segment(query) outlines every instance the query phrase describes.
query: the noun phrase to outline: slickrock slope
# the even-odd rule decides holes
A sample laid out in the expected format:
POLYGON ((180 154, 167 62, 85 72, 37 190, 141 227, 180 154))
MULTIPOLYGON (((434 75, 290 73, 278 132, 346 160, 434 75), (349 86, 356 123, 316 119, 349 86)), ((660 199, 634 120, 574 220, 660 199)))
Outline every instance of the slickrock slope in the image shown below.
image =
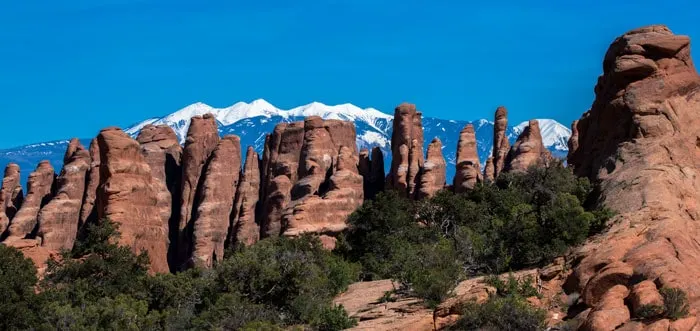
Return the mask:
POLYGON ((220 140, 212 155, 202 180, 201 190, 198 194, 200 199, 197 211, 193 221, 194 227, 193 236, 194 248, 192 258, 195 265, 206 267, 211 267, 214 262, 221 261, 224 256, 225 244, 230 226, 230 219, 233 206, 241 168, 241 156, 240 137, 229 135, 220 140))
POLYGON ((510 152, 508 153, 503 171, 508 172, 512 171, 523 172, 527 170, 530 166, 538 164, 546 164, 551 158, 551 153, 545 147, 542 142, 542 138, 538 120, 530 120, 527 127, 521 133, 516 141, 511 148, 510 152))
POLYGON ((200 200, 196 196, 206 164, 219 141, 218 129, 216 121, 212 114, 206 114, 202 116, 196 116, 192 118, 188 131, 182 159, 182 188, 181 195, 180 216, 178 228, 179 233, 176 241, 178 258, 181 263, 187 262, 192 252, 192 237, 193 225, 191 221, 194 213, 197 209, 196 203, 200 200))
POLYGON ((100 183, 100 156, 99 145, 96 137, 90 142, 89 154, 91 161, 87 176, 87 181, 85 189, 85 194, 82 205, 80 215, 79 226, 81 226, 87 222, 95 221, 97 217, 96 200, 97 189, 100 183))
MULTIPOLYGON (((633 314, 625 304, 638 289, 635 283, 641 280, 651 280, 655 286, 646 283, 645 291, 655 298, 658 287, 680 288, 688 294, 692 315, 696 316, 700 307, 700 225, 700 175, 700 116, 700 79, 690 57, 690 42, 688 37, 675 35, 665 26, 650 26, 631 31, 616 39, 609 48, 603 64, 604 73, 599 79, 595 90, 596 98, 591 109, 576 124, 578 135, 578 148, 573 148, 568 159, 577 174, 588 177, 601 185, 600 202, 619 213, 608 231, 579 250, 573 274, 570 278, 566 291, 582 293, 581 300, 593 310, 582 318, 585 330, 612 330, 624 324, 631 327, 633 314)), ((697 318, 692 317, 683 321, 689 331, 697 318)), ((663 320, 658 322, 667 326, 677 324, 663 320)))
POLYGON ((51 197, 52 189, 55 175, 54 170, 48 161, 42 161, 37 167, 35 171, 30 174, 27 185, 27 193, 20 208, 12 220, 8 229, 8 236, 5 242, 9 243, 15 240, 22 239, 33 232, 36 226, 39 212, 42 206, 46 204, 51 197))
POLYGON ((48 204, 41 209, 38 216, 39 228, 38 235, 41 239, 41 245, 53 250, 72 249, 77 234, 82 203, 85 191, 86 175, 91 163, 89 152, 80 143, 78 139, 74 138, 70 142, 65 155, 63 168, 57 179, 57 193, 48 204))
POLYGON ((501 106, 497 108, 495 114, 493 148, 492 156, 493 160, 493 174, 486 174, 485 178, 497 178, 505 166, 507 156, 510 150, 510 142, 506 136, 507 122, 507 109, 501 106))
POLYGON ((432 197, 440 190, 444 189, 446 182, 446 162, 442 152, 442 143, 438 138, 434 138, 429 145, 427 151, 427 155, 420 177, 420 182, 417 193, 419 199, 432 197))
MULTIPOLYGON (((483 180, 481 175, 481 171, 476 142, 475 131, 472 124, 467 124, 461 131, 459 137, 458 146, 456 154, 456 173, 453 182, 453 188, 456 193, 461 193, 474 188, 477 183, 483 180)), ((485 173, 492 172, 487 164, 485 173)), ((493 167, 492 162, 490 167, 493 167)))
POLYGON ((121 130, 117 128, 106 128, 101 131, 97 138, 100 154, 100 184, 97 195, 98 214, 100 218, 107 218, 114 222, 119 224, 120 244, 130 246, 137 254, 143 250, 147 251, 151 262, 150 267, 152 272, 168 272, 167 253, 167 232, 162 222, 158 202, 158 190, 159 186, 152 176, 150 167, 141 153, 140 145, 121 130))
POLYGON ((415 105, 406 103, 402 103, 395 110, 391 143, 392 149, 392 164, 387 180, 388 186, 403 193, 408 197, 414 197, 419 173, 424 164, 423 147, 423 130, 421 122, 422 117, 422 113, 417 110, 415 105))
POLYGON ((260 237, 260 228, 256 222, 256 212, 259 200, 260 180, 259 157, 252 147, 248 147, 246 153, 246 157, 244 169, 242 173, 236 195, 232 217, 232 222, 233 228, 231 232, 231 237, 229 241, 234 244, 240 243, 246 245, 251 245, 258 241, 260 237))

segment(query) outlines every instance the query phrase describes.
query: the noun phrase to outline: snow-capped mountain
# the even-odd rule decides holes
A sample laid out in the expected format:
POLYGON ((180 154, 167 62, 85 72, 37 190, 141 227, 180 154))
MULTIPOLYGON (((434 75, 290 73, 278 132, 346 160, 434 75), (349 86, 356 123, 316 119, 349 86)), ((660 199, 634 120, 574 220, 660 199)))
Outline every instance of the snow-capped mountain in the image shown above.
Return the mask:
MULTIPOLYGON (((301 121, 306 116, 316 115, 326 119, 337 119, 353 121, 356 127, 358 148, 381 147, 384 153, 387 170, 390 165, 390 146, 393 116, 373 108, 362 109, 351 104, 331 106, 316 102, 287 110, 279 109, 261 98, 250 103, 240 102, 225 108, 215 108, 203 103, 195 103, 163 117, 151 118, 128 127, 125 131, 134 138, 146 124, 166 124, 174 129, 181 143, 184 143, 191 117, 211 112, 218 122, 220 135, 235 134, 240 136, 242 147, 253 146, 258 152, 262 152, 265 136, 272 131, 277 123, 284 122, 301 121)), ((448 162, 447 177, 450 182, 455 172, 455 154, 460 131, 467 123, 472 123, 475 129, 480 158, 483 166, 492 149, 493 133, 493 122, 485 119, 470 121, 447 120, 424 116, 423 120, 425 143, 426 147, 435 136, 443 142, 443 154, 448 162)), ((20 164, 23 184, 31 172, 41 160, 49 160, 58 173, 68 141, 63 140, 29 145, 4 150, 0 150, 0 168, 11 162, 20 164)), ((544 144, 555 156, 564 157, 568 151, 567 142, 571 133, 569 129, 553 119, 539 119, 544 144)), ((512 143, 528 123, 524 122, 507 129, 507 135, 512 143)), ((90 139, 80 139, 85 146, 89 145, 90 139)))

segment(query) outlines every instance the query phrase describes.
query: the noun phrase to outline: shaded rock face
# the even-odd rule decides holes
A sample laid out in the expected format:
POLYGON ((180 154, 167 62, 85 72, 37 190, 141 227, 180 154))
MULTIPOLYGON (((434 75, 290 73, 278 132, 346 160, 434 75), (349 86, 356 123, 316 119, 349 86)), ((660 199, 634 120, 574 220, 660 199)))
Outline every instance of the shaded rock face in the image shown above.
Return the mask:
POLYGON ((291 187, 297 181, 300 156, 300 152, 304 141, 304 122, 294 122, 292 123, 281 123, 276 126, 272 134, 266 137, 262 168, 262 191, 261 196, 262 200, 261 231, 264 236, 278 236, 282 230, 281 220, 284 210, 291 199, 291 187))
POLYGON ((150 260, 150 267, 152 272, 168 272, 167 253, 167 233, 162 221, 158 203, 158 190, 160 186, 153 178, 151 170, 142 153, 140 145, 121 130, 117 128, 106 128, 101 131, 97 138, 100 154, 100 183, 97 195, 98 217, 107 218, 118 224, 121 235, 119 239, 120 244, 132 247, 133 251, 137 254, 144 250, 148 253, 150 260))
POLYGON ((510 150, 510 142, 506 136, 507 122, 507 109, 502 106, 497 108, 495 114, 494 129, 493 150, 492 154, 493 162, 493 175, 489 174, 484 177, 496 179, 505 166, 507 156, 510 150))
POLYGON ((231 234, 230 242, 234 244, 252 245, 260 239, 260 228, 256 222, 256 212, 259 200, 260 180, 259 158, 253 147, 248 147, 246 154, 245 166, 240 179, 239 185, 237 190, 233 213, 231 218, 233 227, 231 234))
POLYGON ((40 210, 38 217, 39 226, 38 235, 41 239, 41 245, 51 250, 72 249, 77 234, 82 203, 85 191, 86 175, 91 163, 89 152, 80 143, 78 139, 74 137, 69 144, 64 159, 64 165, 60 174, 57 178, 57 193, 49 203, 40 210))
POLYGON ((525 172, 531 165, 547 164, 551 158, 551 153, 547 150, 543 144, 540 128, 537 120, 530 120, 527 126, 519 136, 508 154, 503 171, 508 171, 525 172))
POLYGON ((417 193, 417 197, 421 199, 431 197, 444 188, 446 183, 446 162, 442 152, 442 143, 438 138, 434 138, 429 145, 427 150, 427 154, 421 173, 419 187, 417 193))
MULTIPOLYGON (((335 234, 347 228, 345 221, 350 214, 363 203, 363 177, 358 173, 356 156, 349 147, 341 146, 338 152, 334 169, 327 183, 322 183, 327 189, 302 196, 291 202, 284 215, 284 236, 296 236, 306 232, 321 234, 335 234)), ((299 181, 298 186, 307 186, 315 181, 313 179, 307 182, 305 177, 299 181)), ((298 189, 296 184, 293 190, 298 189)), ((300 191, 306 191, 305 187, 300 191)))
POLYGON ((571 129, 572 133, 568 141, 567 145, 569 149, 569 152, 567 156, 567 162, 569 163, 572 162, 568 160, 568 156, 571 155, 575 155, 577 150, 579 146, 579 140, 578 142, 579 137, 578 126, 578 120, 576 120, 571 124, 571 129))
POLYGON ((494 174, 495 176, 495 166, 493 162, 493 157, 489 157, 486 162, 486 163, 484 167, 484 173, 483 175, 484 181, 489 182, 493 182, 495 179, 494 174))
POLYGON ((31 235, 38 223, 38 215, 40 210, 51 198, 54 179, 55 175, 54 170, 48 161, 40 162, 35 171, 30 174, 27 184, 27 193, 21 206, 12 220, 7 230, 7 242, 17 239, 22 239, 31 235))
POLYGON ((139 133, 137 140, 141 146, 141 152, 150 168, 152 177, 157 187, 157 203, 161 220, 169 238, 169 245, 168 260, 170 265, 176 264, 175 247, 171 243, 176 241, 179 224, 180 207, 181 177, 182 171, 181 166, 182 148, 179 144, 176 134, 169 126, 163 125, 156 126, 147 124, 139 133))
POLYGON ((9 225, 10 219, 12 219, 19 208, 23 199, 22 188, 19 182, 20 180, 20 169, 18 165, 13 163, 11 163, 6 166, 2 183, 2 188, 0 191, 0 236, 3 234, 9 225))
MULTIPOLYGON (((453 188, 456 193, 462 193, 467 191, 473 189, 475 185, 483 180, 481 173, 481 168, 477 151, 477 146, 474 128, 472 124, 468 124, 462 129, 460 133, 456 155, 456 172, 453 181, 453 188)), ((493 171, 488 169, 493 167, 493 162, 491 165, 486 167, 488 173, 493 171)))
POLYGON ((79 227, 88 222, 95 222, 97 217, 96 202, 96 196, 98 187, 100 183, 100 156, 99 145, 96 137, 90 142, 89 155, 91 159, 90 167, 88 171, 84 198, 82 204, 79 221, 79 227))
POLYGON ((223 259, 225 244, 230 226, 230 219, 241 169, 241 156, 240 137, 229 135, 220 140, 211 157, 202 180, 201 190, 198 194, 200 199, 194 221, 194 229, 193 234, 194 248, 192 258, 195 265, 206 267, 211 267, 214 263, 223 259))
POLYGON ((609 230, 577 251, 568 290, 582 293, 582 300, 593 309, 584 324, 591 329, 613 328, 629 322, 629 309, 622 303, 625 295, 639 296, 641 289, 632 287, 630 279, 646 279, 652 281, 643 290, 651 297, 661 286, 679 288, 688 294, 692 314, 697 314, 700 304, 700 251, 697 241, 700 231, 698 204, 700 199, 700 143, 700 119, 697 115, 700 105, 700 79, 690 57, 689 37, 674 35, 666 26, 650 26, 631 31, 618 38, 611 44, 603 63, 603 72, 595 89, 596 98, 591 108, 576 124, 578 135, 578 147, 571 150, 568 159, 576 174, 588 177, 600 186, 599 203, 618 212, 609 230))
POLYGON ((398 191, 408 197, 414 197, 420 170, 423 166, 424 160, 422 148, 423 142, 422 114, 416 108, 414 104, 403 103, 396 108, 394 116, 392 137, 391 141, 392 151, 392 163, 387 180, 388 186, 398 191))
POLYGON ((370 151, 366 149, 360 150, 358 169, 364 180, 364 195, 365 199, 373 199, 377 193, 383 191, 385 183, 384 164, 383 154, 380 147, 373 147, 371 153, 371 159, 370 156, 370 151))
POLYGON ((212 114, 206 114, 202 116, 196 116, 192 118, 188 131, 182 159, 182 185, 180 209, 180 215, 178 227, 178 235, 175 243, 176 247, 178 264, 187 262, 192 254, 192 235, 193 227, 192 220, 193 214, 197 209, 197 202, 200 201, 196 195, 199 187, 201 178, 211 154, 216 147, 219 141, 218 129, 216 121, 212 114))

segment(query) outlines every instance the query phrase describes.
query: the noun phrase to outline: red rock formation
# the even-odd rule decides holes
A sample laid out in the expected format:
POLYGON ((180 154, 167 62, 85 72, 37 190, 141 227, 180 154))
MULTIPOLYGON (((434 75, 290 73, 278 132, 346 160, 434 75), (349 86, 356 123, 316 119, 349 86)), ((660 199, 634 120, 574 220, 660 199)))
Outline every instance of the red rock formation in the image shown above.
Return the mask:
POLYGON ((262 194, 261 193, 263 215, 261 215, 261 232, 266 236, 277 236, 281 234, 282 228, 281 222, 282 214, 291 200, 291 189, 298 177, 297 172, 299 168, 300 153, 304 139, 304 122, 294 122, 292 123, 281 123, 276 126, 272 134, 267 137, 263 156, 262 175, 263 180, 261 184, 262 194))
POLYGON ((194 213, 197 209, 197 191, 204 168, 219 140, 218 129, 216 120, 212 114, 206 114, 202 116, 196 116, 192 118, 188 131, 182 159, 182 184, 179 225, 177 230, 179 231, 176 242, 178 264, 185 263, 192 254, 192 237, 193 225, 191 221, 194 213))
POLYGON ((507 122, 507 109, 502 106, 497 108, 495 114, 493 148, 492 154, 494 169, 493 175, 486 175, 487 178, 493 177, 495 180, 502 171, 506 163, 506 159, 510 149, 510 144, 508 139, 506 136, 507 122))
POLYGON ((0 200, 4 202, 0 205, 0 209, 4 210, 5 213, 9 219, 12 219, 20 207, 23 201, 23 193, 20 181, 20 166, 14 163, 10 163, 5 168, 2 186, 2 190, 0 193, 0 200))
MULTIPOLYGON (((689 37, 675 35, 664 26, 650 26, 631 31, 618 38, 611 45, 602 64, 604 73, 598 80, 594 105, 577 123, 579 147, 571 151, 568 161, 578 175, 587 176, 600 186, 599 202, 619 213, 604 234, 580 248, 574 257, 574 271, 568 282, 568 290, 583 293, 581 298, 592 310, 583 325, 589 329, 613 329, 628 322, 630 311, 623 301, 636 288, 630 288, 629 279, 647 279, 653 281, 655 287, 679 288, 688 294, 692 315, 698 314, 700 307, 700 247, 697 243, 700 232, 700 205, 700 157, 699 140, 700 119, 697 115, 700 104, 700 79, 690 57, 689 37)), ((696 321, 683 328, 689 330, 696 321)), ((666 319, 658 322, 669 324, 666 319)))
POLYGON ((527 170, 530 166, 538 164, 546 164, 551 158, 551 153, 547 150, 543 144, 539 124, 537 120, 530 120, 528 125, 521 133, 508 154, 503 171, 512 171, 523 172, 527 170))
POLYGON ((371 152, 371 160, 370 157, 370 151, 364 148, 360 153, 360 158, 358 166, 359 173, 363 176, 364 182, 364 195, 365 199, 373 199, 375 195, 383 190, 385 184, 384 171, 384 164, 383 155, 380 147, 374 147, 371 152))
MULTIPOLYGON (((571 124, 571 129, 572 133, 568 141, 569 156, 570 155, 574 155, 579 146, 579 140, 578 142, 579 137, 578 126, 578 120, 576 120, 571 124)), ((567 162, 571 162, 569 161, 567 160, 567 162)))
POLYGON ((365 196, 367 196, 370 190, 370 186, 371 166, 370 153, 368 149, 364 148, 360 151, 359 157, 358 168, 359 174, 363 176, 363 189, 365 193, 365 196))
POLYGON ((427 155, 420 176, 420 184, 417 193, 417 198, 422 199, 431 197, 444 188, 446 184, 446 162, 442 152, 442 142, 436 137, 430 143, 427 150, 427 155))
POLYGON ((194 225, 193 238, 194 246, 192 258, 195 265, 203 267, 211 267, 214 263, 223 260, 225 244, 230 226, 230 220, 241 169, 241 156, 240 137, 233 135, 229 135, 221 139, 213 152, 202 180, 201 191, 197 194, 200 198, 196 215, 193 220, 194 225))
POLYGON ((406 196, 411 197, 415 196, 415 190, 417 183, 418 175, 424 163, 423 150, 423 131, 421 121, 422 115, 413 104, 404 103, 395 108, 391 146, 392 146, 392 163, 390 172, 387 181, 388 186, 399 191, 406 196))
POLYGON ((89 152, 80 143, 78 139, 74 138, 70 142, 63 160, 64 167, 57 179, 57 192, 54 198, 45 206, 41 210, 38 215, 39 228, 38 235, 41 239, 41 245, 51 250, 72 249, 77 233, 82 202, 85 191, 86 175, 91 163, 89 152))
MULTIPOLYGON (((308 232, 322 234, 337 233, 347 228, 345 221, 350 214, 363 203, 363 179, 358 173, 355 155, 349 147, 341 146, 338 153, 336 166, 328 182, 328 190, 320 195, 314 194, 305 195, 291 202, 284 216, 284 236, 294 236, 308 232)), ((300 185, 310 185, 302 179, 300 185)))
POLYGON ((79 227, 88 222, 96 221, 97 215, 97 211, 95 205, 97 190, 100 183, 100 156, 99 145, 96 137, 90 142, 89 152, 91 161, 87 176, 87 183, 85 189, 85 194, 82 205, 79 222, 79 227))
POLYGON ((48 161, 41 161, 34 172, 30 174, 27 184, 27 193, 21 206, 16 214, 7 230, 8 234, 6 242, 25 238, 33 232, 37 224, 37 220, 40 209, 46 204, 51 197, 53 183, 55 175, 54 170, 48 161))
POLYGON ((97 195, 98 217, 109 219, 119 225, 120 238, 118 243, 131 247, 136 254, 144 250, 148 253, 150 260, 150 269, 154 272, 168 272, 167 253, 167 232, 162 222, 158 202, 158 192, 159 186, 152 176, 150 167, 141 152, 140 144, 118 128, 106 128, 101 131, 97 137, 100 154, 100 184, 97 195))
POLYGON ((260 179, 260 174, 258 154, 254 150, 252 146, 247 148, 245 165, 237 191, 232 218, 233 229, 230 241, 235 244, 240 243, 246 245, 251 245, 258 241, 260 236, 260 228, 256 222, 256 209, 259 201, 260 179))
POLYGON ((484 169, 484 173, 483 175, 484 181, 488 182, 492 182, 496 179, 494 178, 495 172, 495 166, 493 162, 493 157, 489 157, 486 162, 484 169))
POLYGON ((477 182, 482 181, 480 163, 477 151, 477 146, 474 128, 472 124, 467 124, 460 133, 456 155, 456 171, 453 183, 453 188, 456 193, 461 193, 474 188, 477 182))

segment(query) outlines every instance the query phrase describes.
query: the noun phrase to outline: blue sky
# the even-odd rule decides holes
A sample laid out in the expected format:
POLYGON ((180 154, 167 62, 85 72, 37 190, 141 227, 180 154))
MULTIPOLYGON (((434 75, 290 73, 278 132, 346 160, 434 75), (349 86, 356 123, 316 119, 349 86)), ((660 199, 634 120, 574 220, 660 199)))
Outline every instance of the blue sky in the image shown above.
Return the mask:
POLYGON ((700 4, 695 1, 569 1, 351 0, 204 1, 92 0, 51 1, 37 0, 0 0, 0 148, 47 140, 94 136, 100 128, 112 125, 125 127, 144 118, 164 115, 199 100, 217 107, 263 98, 283 109, 315 101, 333 104, 348 102, 389 112, 402 101, 415 102, 426 116, 468 120, 491 117, 498 104, 508 107, 512 123, 536 117, 550 117, 567 125, 590 106, 605 49, 615 37, 634 27, 657 23, 668 24, 673 31, 700 39, 700 4))

